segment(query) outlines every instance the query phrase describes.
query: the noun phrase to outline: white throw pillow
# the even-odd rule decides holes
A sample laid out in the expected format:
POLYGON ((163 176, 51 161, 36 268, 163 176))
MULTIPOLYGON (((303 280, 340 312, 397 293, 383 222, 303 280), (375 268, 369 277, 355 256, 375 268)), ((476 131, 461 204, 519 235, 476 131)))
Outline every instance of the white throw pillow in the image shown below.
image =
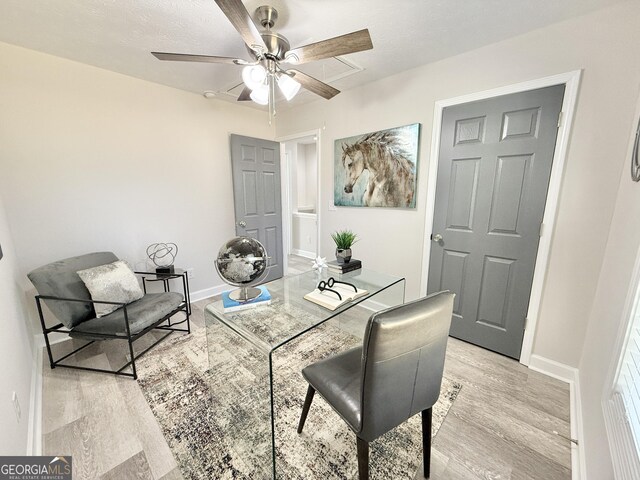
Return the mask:
MULTIPOLYGON (((89 291, 92 299, 95 301, 104 301, 119 302, 128 304, 143 297, 144 294, 133 271, 124 261, 118 260, 118 261, 108 264, 83 270, 77 272, 80 277, 89 291)), ((97 318, 102 317, 121 307, 117 305, 95 303, 94 306, 97 318)))

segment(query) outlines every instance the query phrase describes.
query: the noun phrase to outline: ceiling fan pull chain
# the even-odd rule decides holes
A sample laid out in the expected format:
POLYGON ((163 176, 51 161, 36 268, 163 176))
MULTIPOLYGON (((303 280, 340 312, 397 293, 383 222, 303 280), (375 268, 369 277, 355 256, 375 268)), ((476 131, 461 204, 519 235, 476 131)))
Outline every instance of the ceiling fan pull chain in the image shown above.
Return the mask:
POLYGON ((272 74, 269 78, 269 123, 271 126, 272 119, 276 116, 275 103, 275 82, 272 74))

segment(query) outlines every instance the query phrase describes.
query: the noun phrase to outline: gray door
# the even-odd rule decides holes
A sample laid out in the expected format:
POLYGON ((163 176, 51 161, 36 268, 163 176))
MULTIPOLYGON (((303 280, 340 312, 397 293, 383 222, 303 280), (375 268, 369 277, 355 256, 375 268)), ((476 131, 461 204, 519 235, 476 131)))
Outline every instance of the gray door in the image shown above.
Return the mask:
POLYGON ((429 293, 447 288, 456 293, 451 332, 453 336, 514 358, 519 358, 523 336, 557 132, 558 122, 564 94, 564 85, 560 85, 446 108, 443 117, 428 284, 429 293))
POLYGON ((280 145, 276 142, 231 134, 231 152, 234 194, 234 203, 236 222, 236 234, 256 238, 264 245, 270 258, 268 274, 263 281, 267 282, 283 276, 282 245, 282 223, 280 157, 280 145))

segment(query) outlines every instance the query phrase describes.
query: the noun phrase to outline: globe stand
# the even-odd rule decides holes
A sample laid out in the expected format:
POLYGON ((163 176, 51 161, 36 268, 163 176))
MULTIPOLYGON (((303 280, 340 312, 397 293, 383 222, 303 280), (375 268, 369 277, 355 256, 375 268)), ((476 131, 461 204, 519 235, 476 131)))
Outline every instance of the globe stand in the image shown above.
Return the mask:
POLYGON ((233 300, 242 303, 247 302, 253 300, 261 295, 262 291, 258 288, 252 287, 241 287, 241 288, 234 290, 229 293, 229 297, 233 300))

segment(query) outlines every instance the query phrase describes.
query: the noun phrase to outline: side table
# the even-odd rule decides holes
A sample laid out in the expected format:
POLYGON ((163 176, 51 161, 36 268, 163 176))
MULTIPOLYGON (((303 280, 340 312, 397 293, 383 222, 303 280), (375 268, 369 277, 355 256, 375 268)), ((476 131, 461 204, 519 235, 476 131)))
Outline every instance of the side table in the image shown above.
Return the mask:
POLYGON ((161 274, 154 272, 134 272, 137 274, 141 275, 143 286, 143 290, 146 295, 147 291, 147 282, 162 282, 163 286, 164 292, 171 292, 170 280, 176 279, 182 282, 184 300, 188 315, 191 315, 191 306, 189 284, 187 270, 176 268, 173 273, 161 274))

